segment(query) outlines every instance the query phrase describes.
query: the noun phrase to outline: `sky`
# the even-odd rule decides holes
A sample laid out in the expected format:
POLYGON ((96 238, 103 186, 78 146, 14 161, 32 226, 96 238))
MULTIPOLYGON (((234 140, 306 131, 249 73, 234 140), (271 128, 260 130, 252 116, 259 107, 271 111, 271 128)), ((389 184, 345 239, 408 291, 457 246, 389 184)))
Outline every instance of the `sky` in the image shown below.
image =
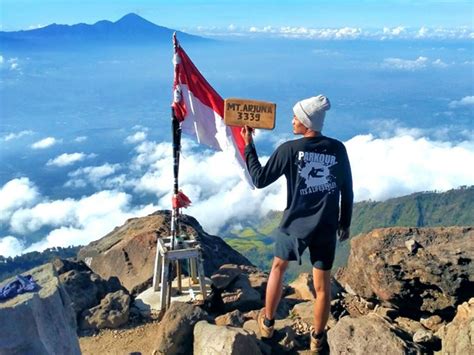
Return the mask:
POLYGON ((308 0, 287 0, 277 1, 245 0, 241 1, 229 0, 186 1, 182 0, 167 1, 157 0, 44 0, 0 0, 0 28, 4 31, 10 31, 33 28, 53 23, 64 24, 86 23, 91 24, 104 19, 115 21, 127 13, 134 12, 159 25, 192 32, 197 28, 210 26, 223 27, 235 26, 240 27, 263 26, 297 26, 317 28, 346 26, 365 28, 377 28, 401 26, 410 27, 473 27, 474 7, 472 1, 456 0, 445 1, 427 0, 423 1, 395 0, 376 1, 372 0, 324 0, 320 1, 308 0))

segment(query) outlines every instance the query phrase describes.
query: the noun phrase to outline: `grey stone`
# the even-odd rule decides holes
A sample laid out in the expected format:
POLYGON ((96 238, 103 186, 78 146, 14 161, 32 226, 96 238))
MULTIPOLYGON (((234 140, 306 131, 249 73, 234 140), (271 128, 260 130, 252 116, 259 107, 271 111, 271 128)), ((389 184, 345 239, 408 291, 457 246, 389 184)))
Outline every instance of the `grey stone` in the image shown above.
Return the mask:
POLYGON ((196 355, 237 355, 235 354, 257 355, 262 353, 258 345, 254 334, 243 329, 224 326, 219 326, 211 324, 205 321, 199 321, 194 328, 194 338, 193 353, 196 355))
POLYGON ((214 285, 216 289, 221 290, 226 289, 241 273, 241 271, 237 265, 231 264, 225 264, 220 267, 211 277, 212 284, 214 285))
POLYGON ((127 323, 129 318, 130 302, 130 296, 122 290, 110 293, 104 297, 99 305, 83 312, 81 326, 82 329, 103 329, 108 328, 112 329, 117 328, 127 323))
POLYGON ((444 322, 440 316, 436 315, 425 318, 421 318, 420 321, 421 324, 428 329, 435 332, 444 324, 444 322))
POLYGON ((251 310, 260 308, 263 306, 263 302, 261 298, 260 293, 251 287, 250 283, 246 274, 240 274, 232 284, 231 283, 223 293, 222 291, 222 299, 224 303, 224 307, 226 311, 230 311, 236 309, 238 309, 244 312, 251 310))
POLYGON ((354 318, 348 316, 341 318, 337 324, 328 331, 328 341, 331 354, 347 354, 351 353, 360 354, 421 354, 422 350, 419 346, 403 339, 397 335, 401 332, 386 320, 374 314, 371 314, 354 318))
POLYGON ((156 334, 157 344, 155 347, 159 354, 188 354, 192 352, 193 346, 193 331, 195 324, 201 320, 209 320, 209 317, 207 313, 199 307, 180 302, 173 302, 161 321, 156 334))
MULTIPOLYGON (((0 303, 0 354, 4 355, 23 354, 33 354, 37 355, 48 354, 81 354, 76 333, 76 324, 74 314, 69 296, 61 286, 54 270, 52 264, 46 264, 26 272, 24 275, 30 274, 40 287, 38 291, 25 293, 0 303)), ((0 284, 2 286, 12 280, 10 279, 0 284)))
POLYGON ((413 341, 416 343, 428 343, 433 342, 434 336, 432 332, 428 330, 424 329, 418 329, 413 336, 413 341))
POLYGON ((467 302, 465 302, 458 306, 456 315, 450 323, 440 328, 436 334, 440 339, 441 337, 442 345, 441 354, 457 355, 474 354, 474 298, 472 298, 467 302))
POLYGON ((347 284, 357 294, 366 299, 377 299, 396 306, 403 315, 418 318, 422 316, 437 314, 443 317, 449 317, 461 301, 474 296, 472 285, 474 281, 474 264, 471 260, 474 253, 474 227, 398 228, 377 229, 353 238, 347 267, 339 269, 336 275, 338 281, 348 289, 347 284), (423 246, 414 253, 408 252, 405 242, 414 239, 423 246))
POLYGON ((242 313, 238 310, 233 311, 218 317, 216 317, 215 321, 216 325, 222 326, 226 326, 241 327, 244 323, 244 317, 242 313))

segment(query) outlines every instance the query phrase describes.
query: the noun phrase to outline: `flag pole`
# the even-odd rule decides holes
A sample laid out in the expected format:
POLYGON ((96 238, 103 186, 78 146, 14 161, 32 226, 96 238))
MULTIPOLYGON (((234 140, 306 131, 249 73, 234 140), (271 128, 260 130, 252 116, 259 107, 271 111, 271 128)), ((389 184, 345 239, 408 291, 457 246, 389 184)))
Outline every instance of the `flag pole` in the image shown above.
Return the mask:
MULTIPOLYGON (((181 125, 175 113, 173 105, 171 108, 171 123, 173 144, 172 142, 173 150, 173 174, 174 178, 173 183, 172 214, 171 219, 171 250, 175 249, 175 246, 179 230, 179 206, 176 200, 179 190, 179 165, 181 145, 181 125)), ((176 31, 173 34, 174 60, 174 80, 176 85, 178 77, 177 52, 177 48, 179 45, 176 36, 176 31)), ((171 298, 173 267, 174 262, 170 262, 170 266, 168 282, 169 282, 168 289, 167 300, 166 304, 169 308, 171 298)), ((179 274, 177 278, 181 278, 179 274)))

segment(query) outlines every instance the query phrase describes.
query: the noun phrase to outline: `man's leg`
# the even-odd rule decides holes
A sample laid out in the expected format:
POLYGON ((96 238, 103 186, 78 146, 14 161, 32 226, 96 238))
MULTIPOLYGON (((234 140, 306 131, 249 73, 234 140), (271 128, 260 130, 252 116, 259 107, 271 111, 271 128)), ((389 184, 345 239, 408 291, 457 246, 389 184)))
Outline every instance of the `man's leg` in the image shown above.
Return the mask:
POLYGON ((329 317, 331 297, 331 270, 324 270, 313 268, 313 280, 314 286, 316 293, 316 299, 314 303, 314 330, 316 334, 320 333, 324 330, 327 323, 329 317))
POLYGON ((278 257, 274 257, 274 259, 268 281, 266 290, 265 307, 265 317, 270 320, 273 319, 281 297, 282 295, 282 291, 283 277, 286 270, 289 262, 282 259, 278 257))

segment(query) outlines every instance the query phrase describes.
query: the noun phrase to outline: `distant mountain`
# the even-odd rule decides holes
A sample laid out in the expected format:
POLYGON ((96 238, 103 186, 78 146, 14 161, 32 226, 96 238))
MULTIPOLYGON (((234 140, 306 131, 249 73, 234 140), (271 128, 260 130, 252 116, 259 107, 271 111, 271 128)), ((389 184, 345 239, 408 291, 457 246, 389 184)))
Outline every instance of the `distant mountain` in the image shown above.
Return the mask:
MULTIPOLYGON (((148 44, 171 43, 172 35, 176 30, 157 25, 131 12, 115 22, 104 20, 98 22, 92 25, 82 23, 73 25, 66 25, 52 24, 42 28, 30 30, 26 30, 11 32, 0 32, 0 42, 1 47, 47 47, 97 45, 124 45, 128 46, 148 44)), ((180 31, 176 31, 179 40, 184 42, 207 41, 211 41, 202 37, 191 35, 180 31)))
MULTIPOLYGON (((361 233, 366 233, 376 228, 389 227, 426 227, 449 226, 474 226, 474 186, 469 187, 462 187, 441 193, 431 192, 421 192, 380 202, 365 201, 354 204, 351 235, 355 236, 361 233)), ((278 225, 281 218, 282 212, 270 212, 267 217, 256 223, 249 222, 240 229, 222 233, 227 243, 247 257, 257 266, 264 269, 269 266, 272 255, 272 242, 271 233, 278 225)), ((349 253, 350 243, 346 242, 340 244, 337 250, 334 270, 338 267, 346 264, 349 253)), ((292 265, 289 272, 294 276, 303 271, 292 265)), ((308 265, 302 267, 308 269, 308 265)))

